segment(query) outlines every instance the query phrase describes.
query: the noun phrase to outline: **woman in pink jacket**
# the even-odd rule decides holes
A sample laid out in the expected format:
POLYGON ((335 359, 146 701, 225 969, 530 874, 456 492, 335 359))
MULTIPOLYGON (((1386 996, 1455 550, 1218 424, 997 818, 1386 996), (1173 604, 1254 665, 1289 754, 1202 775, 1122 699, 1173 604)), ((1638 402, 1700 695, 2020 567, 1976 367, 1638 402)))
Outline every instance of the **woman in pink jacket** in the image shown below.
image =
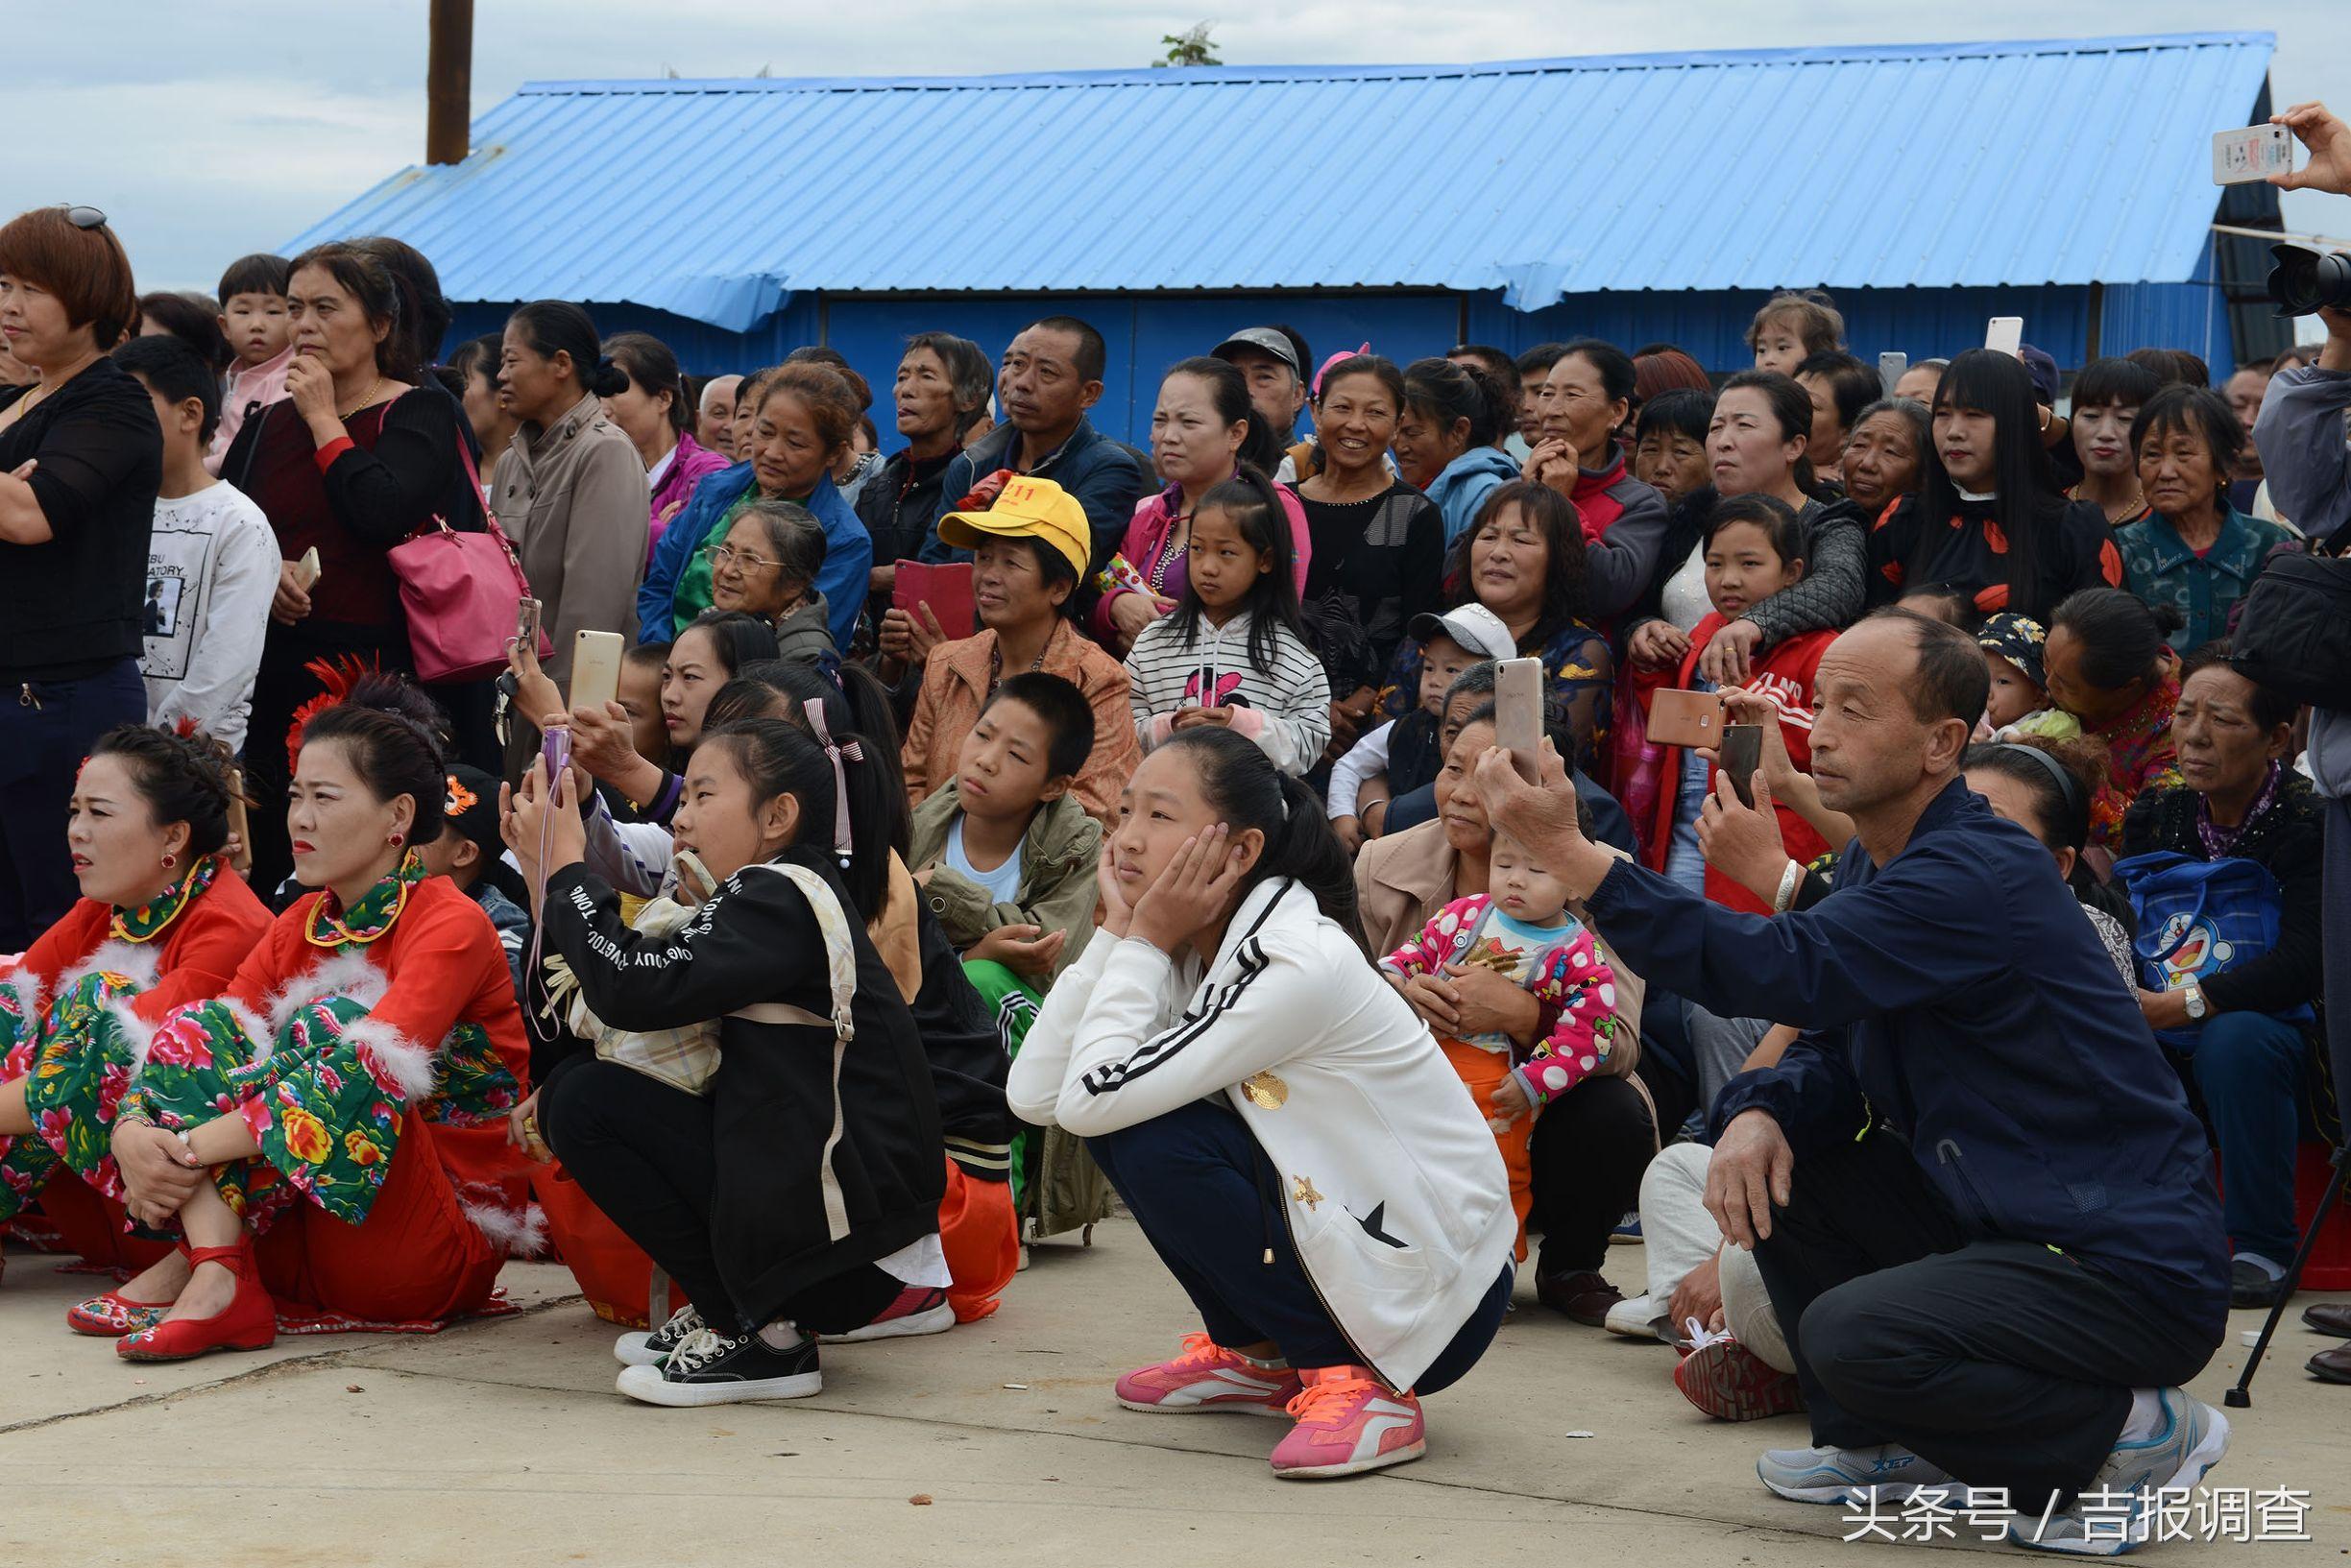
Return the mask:
MULTIPOLYGON (((1282 458, 1280 434, 1264 426, 1252 411, 1246 378, 1227 361, 1199 356, 1176 363, 1163 377, 1151 426, 1153 463, 1167 488, 1139 501, 1119 553, 1103 574, 1105 591, 1090 614, 1094 636, 1122 654, 1129 651, 1140 632, 1180 601, 1188 576, 1185 565, 1192 516, 1201 497, 1248 463, 1270 476, 1282 458)), ((1309 531, 1301 503, 1287 486, 1276 486, 1295 543, 1293 567, 1302 595, 1311 553, 1309 531)))

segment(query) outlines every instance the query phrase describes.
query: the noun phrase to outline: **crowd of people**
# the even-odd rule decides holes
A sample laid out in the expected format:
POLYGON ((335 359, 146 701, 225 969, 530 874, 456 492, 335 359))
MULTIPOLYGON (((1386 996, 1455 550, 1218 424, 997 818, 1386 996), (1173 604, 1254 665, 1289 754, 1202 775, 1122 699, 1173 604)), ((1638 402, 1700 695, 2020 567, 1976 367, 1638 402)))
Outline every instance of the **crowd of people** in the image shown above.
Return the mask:
MULTIPOLYGON (((213 299, 140 294, 105 214, 58 206, 0 229, 0 1219, 120 1275, 68 1318, 134 1362, 267 1345, 282 1315, 424 1326, 488 1309, 506 1256, 551 1251, 622 1318, 620 1392, 671 1407, 813 1393, 822 1343, 943 1332, 995 1311, 1024 1245, 1127 1210, 1199 1311, 1201 1332, 1114 1389, 1132 1410, 1286 1413, 1276 1474, 1346 1476, 1420 1455, 1424 1399, 1461 1379, 1499 1331, 1529 1261, 1536 1305, 1675 1350, 1680 1394, 1726 1421, 1806 1411, 1813 1442, 1760 1458, 1772 1491, 1820 1503, 1944 1484, 2004 1488, 2042 1544, 2101 1552, 2145 1537, 2145 1506, 2102 1537, 2084 1499, 2192 1484, 2225 1449, 2226 1419, 2182 1393, 2242 1308, 2285 1291, 2302 1146, 2339 1141, 2322 970, 2344 946, 2344 724, 2241 667, 2247 602, 2270 564, 2351 547, 2351 312, 2326 310, 2322 348, 2224 371, 2163 348, 2061 369, 2037 349, 1924 354, 1886 386, 1822 293, 1769 298, 1735 368, 1593 338, 1395 361, 1368 345, 1317 359, 1295 328, 1252 324, 1164 371, 1142 450, 1095 426, 1105 343, 1074 316, 1031 322, 998 355, 945 331, 908 340, 880 439, 871 386, 829 348, 697 379, 664 343, 547 300, 460 344, 428 258, 381 236, 235 261, 213 299), (439 537, 494 536, 535 611, 469 664, 448 651, 482 633, 415 550, 439 537), (1540 756, 1498 750, 1509 660, 1539 662, 1540 756), (1601 1268, 1614 1234, 1647 1237, 1648 1289, 1627 1298, 1601 1268), (597 633, 628 644, 610 699, 572 700, 597 633), (1756 732, 1758 764, 1736 778, 1692 711, 1756 732)), ((2351 195, 2351 128, 2310 105, 2283 117, 2312 152, 2309 181, 2351 195)), ((2311 1363, 2351 1384, 2351 1346, 2311 1363)))

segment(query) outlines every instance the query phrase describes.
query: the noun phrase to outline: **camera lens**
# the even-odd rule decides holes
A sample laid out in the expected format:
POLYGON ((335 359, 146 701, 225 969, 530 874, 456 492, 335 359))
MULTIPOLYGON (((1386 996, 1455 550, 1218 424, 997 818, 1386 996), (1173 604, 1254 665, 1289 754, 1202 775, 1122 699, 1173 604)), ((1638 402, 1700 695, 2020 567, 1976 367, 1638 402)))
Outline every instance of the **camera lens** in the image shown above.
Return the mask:
POLYGON ((2275 263, 2267 281, 2267 295, 2278 303, 2278 317, 2305 316, 2325 307, 2351 308, 2351 253, 2323 253, 2295 246, 2281 244, 2270 247, 2275 263))

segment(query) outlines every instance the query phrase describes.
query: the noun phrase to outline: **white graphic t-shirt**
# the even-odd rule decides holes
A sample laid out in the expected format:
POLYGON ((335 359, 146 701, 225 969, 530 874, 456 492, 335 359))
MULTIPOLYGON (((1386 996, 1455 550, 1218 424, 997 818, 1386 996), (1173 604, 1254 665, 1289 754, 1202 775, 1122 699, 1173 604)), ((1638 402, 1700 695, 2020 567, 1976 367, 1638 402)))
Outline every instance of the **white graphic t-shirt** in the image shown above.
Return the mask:
POLYGON ((235 750, 242 747, 253 689, 281 561, 274 533, 258 506, 225 480, 185 496, 157 500, 143 613, 145 637, 141 669, 147 686, 150 722, 172 725, 184 716, 235 750))

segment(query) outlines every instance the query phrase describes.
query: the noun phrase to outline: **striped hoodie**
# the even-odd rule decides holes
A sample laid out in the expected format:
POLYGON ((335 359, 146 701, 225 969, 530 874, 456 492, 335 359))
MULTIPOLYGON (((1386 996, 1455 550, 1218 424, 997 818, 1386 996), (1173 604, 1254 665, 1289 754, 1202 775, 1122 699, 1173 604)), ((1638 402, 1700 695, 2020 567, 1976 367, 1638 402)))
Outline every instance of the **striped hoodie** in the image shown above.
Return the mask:
POLYGON ((1130 679, 1129 702, 1140 745, 1147 753, 1168 739, 1178 709, 1197 706, 1229 708, 1232 728, 1255 741, 1283 772, 1300 776, 1315 766, 1330 738, 1329 686, 1321 662, 1300 638, 1285 627, 1276 627, 1271 670, 1259 670, 1248 660, 1250 615, 1242 611, 1219 629, 1200 618, 1195 639, 1184 639, 1176 614, 1158 618, 1140 634, 1126 663, 1130 679))

